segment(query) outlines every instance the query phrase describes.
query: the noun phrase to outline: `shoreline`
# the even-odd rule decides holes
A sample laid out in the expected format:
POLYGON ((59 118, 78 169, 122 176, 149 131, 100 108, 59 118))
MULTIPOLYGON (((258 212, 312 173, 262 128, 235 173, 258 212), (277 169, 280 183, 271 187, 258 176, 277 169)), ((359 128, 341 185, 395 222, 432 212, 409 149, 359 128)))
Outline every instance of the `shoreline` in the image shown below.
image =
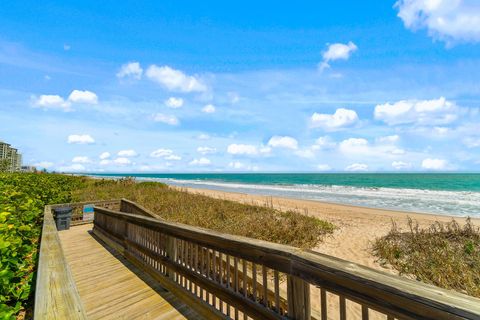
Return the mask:
MULTIPOLYGON (((408 218, 410 218, 421 227, 427 227, 436 222, 449 222, 454 219, 461 225, 466 221, 467 217, 459 217, 425 213, 419 213, 346 205, 310 200, 282 197, 249 194, 238 192, 222 191, 200 188, 183 187, 168 185, 178 190, 184 190, 191 193, 201 194, 215 198, 235 201, 248 204, 263 205, 268 205, 280 210, 294 210, 300 213, 307 214, 332 223, 336 226, 333 235, 326 237, 322 243, 313 250, 386 272, 397 274, 395 270, 383 267, 377 262, 371 251, 371 244, 377 238, 387 234, 390 231, 393 221, 401 231, 408 229, 408 218)), ((480 225, 480 218, 470 218, 474 224, 480 225)))

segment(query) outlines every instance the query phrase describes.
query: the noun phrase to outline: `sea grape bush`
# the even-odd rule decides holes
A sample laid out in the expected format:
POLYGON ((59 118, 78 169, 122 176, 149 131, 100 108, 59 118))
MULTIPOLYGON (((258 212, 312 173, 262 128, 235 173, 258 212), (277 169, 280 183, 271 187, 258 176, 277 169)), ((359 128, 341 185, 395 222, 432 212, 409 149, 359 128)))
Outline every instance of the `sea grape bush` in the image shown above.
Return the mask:
MULTIPOLYGON (((69 202, 71 198, 71 190, 79 186, 85 178, 52 174, 0 173, 0 319, 14 319, 21 313, 23 318, 26 312, 31 311, 33 303, 34 273, 37 262, 44 207, 47 204, 69 202)), ((27 317, 32 316, 27 313, 27 317)))

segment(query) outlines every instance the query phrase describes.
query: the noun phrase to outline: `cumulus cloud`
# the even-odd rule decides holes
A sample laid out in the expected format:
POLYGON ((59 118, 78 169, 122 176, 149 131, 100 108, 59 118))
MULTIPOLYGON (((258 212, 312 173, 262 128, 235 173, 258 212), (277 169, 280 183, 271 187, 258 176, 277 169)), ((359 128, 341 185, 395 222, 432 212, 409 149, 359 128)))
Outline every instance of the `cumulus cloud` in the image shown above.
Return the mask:
POLYGON ((115 164, 120 165, 130 165, 132 163, 131 160, 125 157, 119 157, 113 160, 114 165, 115 164))
POLYGON ((119 79, 120 78, 130 77, 138 80, 141 79, 143 73, 143 69, 141 67, 139 62, 128 62, 130 63, 123 64, 120 69, 116 75, 119 79))
POLYGON ((391 136, 386 136, 380 137, 376 139, 377 143, 386 144, 393 144, 399 141, 400 140, 400 136, 398 135, 389 135, 391 136))
POLYGON ((150 157, 157 158, 162 158, 166 160, 173 161, 177 161, 182 159, 181 156, 175 155, 173 151, 174 150, 161 148, 150 153, 150 157))
POLYGON ((103 159, 98 163, 101 163, 99 164, 103 166, 105 165, 109 165, 111 162, 111 160, 107 159, 103 159))
POLYGON ((355 172, 362 171, 366 171, 368 170, 368 166, 367 164, 359 163, 354 163, 350 165, 348 165, 345 169, 345 171, 350 171, 355 172))
POLYGON ((107 159, 112 155, 108 152, 104 152, 102 153, 101 153, 99 157, 101 160, 107 159))
POLYGON ((304 158, 311 159, 315 158, 315 154, 312 149, 303 149, 301 150, 296 150, 295 153, 298 156, 304 158))
POLYGON ((70 144, 91 144, 95 143, 95 141, 93 137, 88 134, 73 134, 68 136, 67 141, 70 144))
POLYGON ((268 146, 275 148, 298 149, 298 142, 295 138, 287 136, 272 136, 268 142, 268 146))
POLYGON ((322 57, 323 59, 319 66, 321 71, 322 70, 330 67, 329 62, 337 60, 348 60, 351 54, 359 48, 351 41, 346 44, 339 43, 329 44, 327 50, 323 52, 322 57))
POLYGON ((208 104, 204 106, 201 110, 202 112, 207 113, 214 113, 216 110, 215 106, 211 104, 208 104))
POLYGON ((426 100, 402 100, 392 104, 390 103, 380 104, 375 107, 374 115, 375 119, 380 120, 390 125, 407 124, 432 125, 447 124, 453 122, 458 118, 459 108, 455 103, 447 100, 443 96, 438 99, 426 100))
POLYGON ((181 98, 171 97, 165 101, 165 105, 170 108, 179 108, 183 106, 184 102, 185 101, 181 98))
POLYGON ((342 108, 338 108, 334 114, 320 114, 315 112, 311 117, 311 126, 321 128, 327 131, 332 131, 337 130, 354 125, 359 120, 357 113, 353 110, 342 108))
POLYGON ((98 103, 98 97, 94 92, 86 90, 85 91, 77 90, 73 90, 70 95, 69 94, 68 100, 73 103, 96 104, 98 103))
POLYGON ((443 170, 447 169, 448 165, 448 163, 446 160, 442 159, 437 159, 427 158, 422 161, 422 168, 428 170, 443 170))
POLYGON ((320 164, 318 165, 317 166, 317 170, 320 171, 330 171, 332 168, 327 164, 320 164))
POLYGON ((412 164, 410 163, 405 162, 401 161, 393 161, 392 164, 391 164, 394 169, 399 170, 408 169, 412 168, 412 164))
POLYGON ((198 152, 204 155, 208 154, 212 154, 217 152, 216 148, 209 147, 203 146, 205 147, 199 147, 197 148, 197 152, 198 152))
POLYGON ((153 120, 156 122, 161 122, 170 125, 178 125, 179 123, 179 121, 177 117, 173 115, 168 115, 160 113, 158 113, 153 115, 153 120))
POLYGON ((63 166, 58 168, 58 171, 63 172, 76 172, 85 171, 86 169, 84 165, 76 163, 69 166, 63 166))
POLYGON ((138 155, 136 151, 132 149, 127 149, 129 150, 122 150, 117 153, 118 156, 121 157, 134 157, 138 155))
POLYGON ((469 0, 398 0, 395 5, 398 10, 398 17, 401 18, 406 28, 415 31, 421 29, 426 29, 428 33, 433 39, 443 41, 450 45, 461 42, 470 42, 474 43, 480 41, 480 2, 469 0))
POLYGON ((193 159, 190 163, 189 161, 189 165, 196 166, 203 166, 210 165, 211 163, 211 162, 208 158, 202 157, 198 159, 193 159))
POLYGON ((197 137, 198 140, 209 140, 210 138, 211 137, 207 134, 199 134, 197 137))
POLYGON ((150 65, 145 74, 151 80, 161 85, 167 89, 171 91, 184 92, 205 92, 207 89, 207 87, 198 77, 194 76, 187 75, 180 70, 176 70, 168 66, 164 66, 150 65))
POLYGON ((38 98, 34 96, 32 97, 33 103, 34 106, 39 107, 45 109, 60 109, 64 111, 71 111, 70 106, 71 108, 71 106, 70 102, 64 100, 61 96, 57 95, 40 95, 38 98))
POLYGON ((32 165, 38 168, 43 168, 47 169, 53 166, 54 164, 51 162, 45 161, 42 161, 35 163, 32 165))
POLYGON ((253 171, 257 171, 259 169, 258 166, 255 166, 247 165, 241 162, 237 161, 233 161, 228 164, 228 167, 235 170, 253 171))
POLYGON ((351 138, 343 140, 340 144, 339 147, 342 152, 350 152, 354 150, 361 149, 362 149, 368 146, 368 142, 366 139, 362 138, 351 138))
POLYGON ((91 162, 89 158, 86 156, 77 156, 72 159, 72 163, 89 163, 91 162))
POLYGON ((332 140, 329 136, 322 136, 324 137, 320 137, 317 139, 312 147, 313 150, 322 150, 331 149, 335 147, 336 146, 336 142, 332 140))
POLYGON ((463 142, 468 148, 475 148, 480 147, 480 137, 468 137, 464 139, 463 142))
POLYGON ((258 150, 256 146, 252 145, 244 144, 231 144, 227 147, 227 151, 229 154, 238 155, 254 155, 258 154, 258 150))

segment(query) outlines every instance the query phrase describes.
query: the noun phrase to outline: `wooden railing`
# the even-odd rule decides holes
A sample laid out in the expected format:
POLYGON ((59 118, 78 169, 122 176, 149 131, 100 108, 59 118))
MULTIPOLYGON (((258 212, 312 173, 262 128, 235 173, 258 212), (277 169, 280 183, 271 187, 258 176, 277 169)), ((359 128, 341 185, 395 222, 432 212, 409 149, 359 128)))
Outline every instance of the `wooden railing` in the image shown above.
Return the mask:
POLYGON ((120 200, 113 200, 109 201, 101 201, 70 203, 66 204, 49 205, 45 206, 44 213, 44 219, 40 244, 39 258, 36 284, 34 314, 34 319, 87 319, 84 309, 68 264, 65 258, 61 245, 60 240, 53 215, 53 209, 68 206, 74 208, 74 217, 83 223, 83 219, 79 218, 84 206, 91 204, 116 209, 120 209, 120 200))
POLYGON ((209 319, 329 319, 333 318, 366 319, 377 317, 386 319, 480 319, 480 300, 461 294, 381 272, 329 256, 288 246, 221 233, 185 225, 163 221, 148 217, 95 207, 94 234, 121 253, 129 260, 158 281, 164 287, 209 319))
MULTIPOLYGON (((71 221, 71 226, 94 222, 93 221, 93 211, 90 213, 85 210, 87 208, 93 208, 94 205, 114 210, 124 211, 120 209, 121 200, 101 200, 99 201, 87 201, 83 202, 67 203, 51 205, 52 210, 53 209, 65 207, 70 207, 73 209, 71 221)), ((129 200, 123 199, 127 201, 129 200)))

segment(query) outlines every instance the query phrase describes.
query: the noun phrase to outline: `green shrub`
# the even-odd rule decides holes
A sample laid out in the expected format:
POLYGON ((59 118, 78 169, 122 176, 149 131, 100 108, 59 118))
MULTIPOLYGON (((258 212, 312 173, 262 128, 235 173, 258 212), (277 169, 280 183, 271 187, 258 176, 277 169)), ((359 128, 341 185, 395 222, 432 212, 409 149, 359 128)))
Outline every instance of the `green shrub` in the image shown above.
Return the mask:
POLYGON ((419 228, 418 224, 409 219, 409 231, 401 232, 394 223, 392 229, 386 236, 376 239, 373 246, 373 252, 382 264, 389 264, 401 274, 407 275, 421 281, 448 289, 456 290, 473 296, 480 297, 480 233, 479 228, 474 226, 469 218, 463 226, 453 220, 448 223, 437 222, 428 228, 419 228))

